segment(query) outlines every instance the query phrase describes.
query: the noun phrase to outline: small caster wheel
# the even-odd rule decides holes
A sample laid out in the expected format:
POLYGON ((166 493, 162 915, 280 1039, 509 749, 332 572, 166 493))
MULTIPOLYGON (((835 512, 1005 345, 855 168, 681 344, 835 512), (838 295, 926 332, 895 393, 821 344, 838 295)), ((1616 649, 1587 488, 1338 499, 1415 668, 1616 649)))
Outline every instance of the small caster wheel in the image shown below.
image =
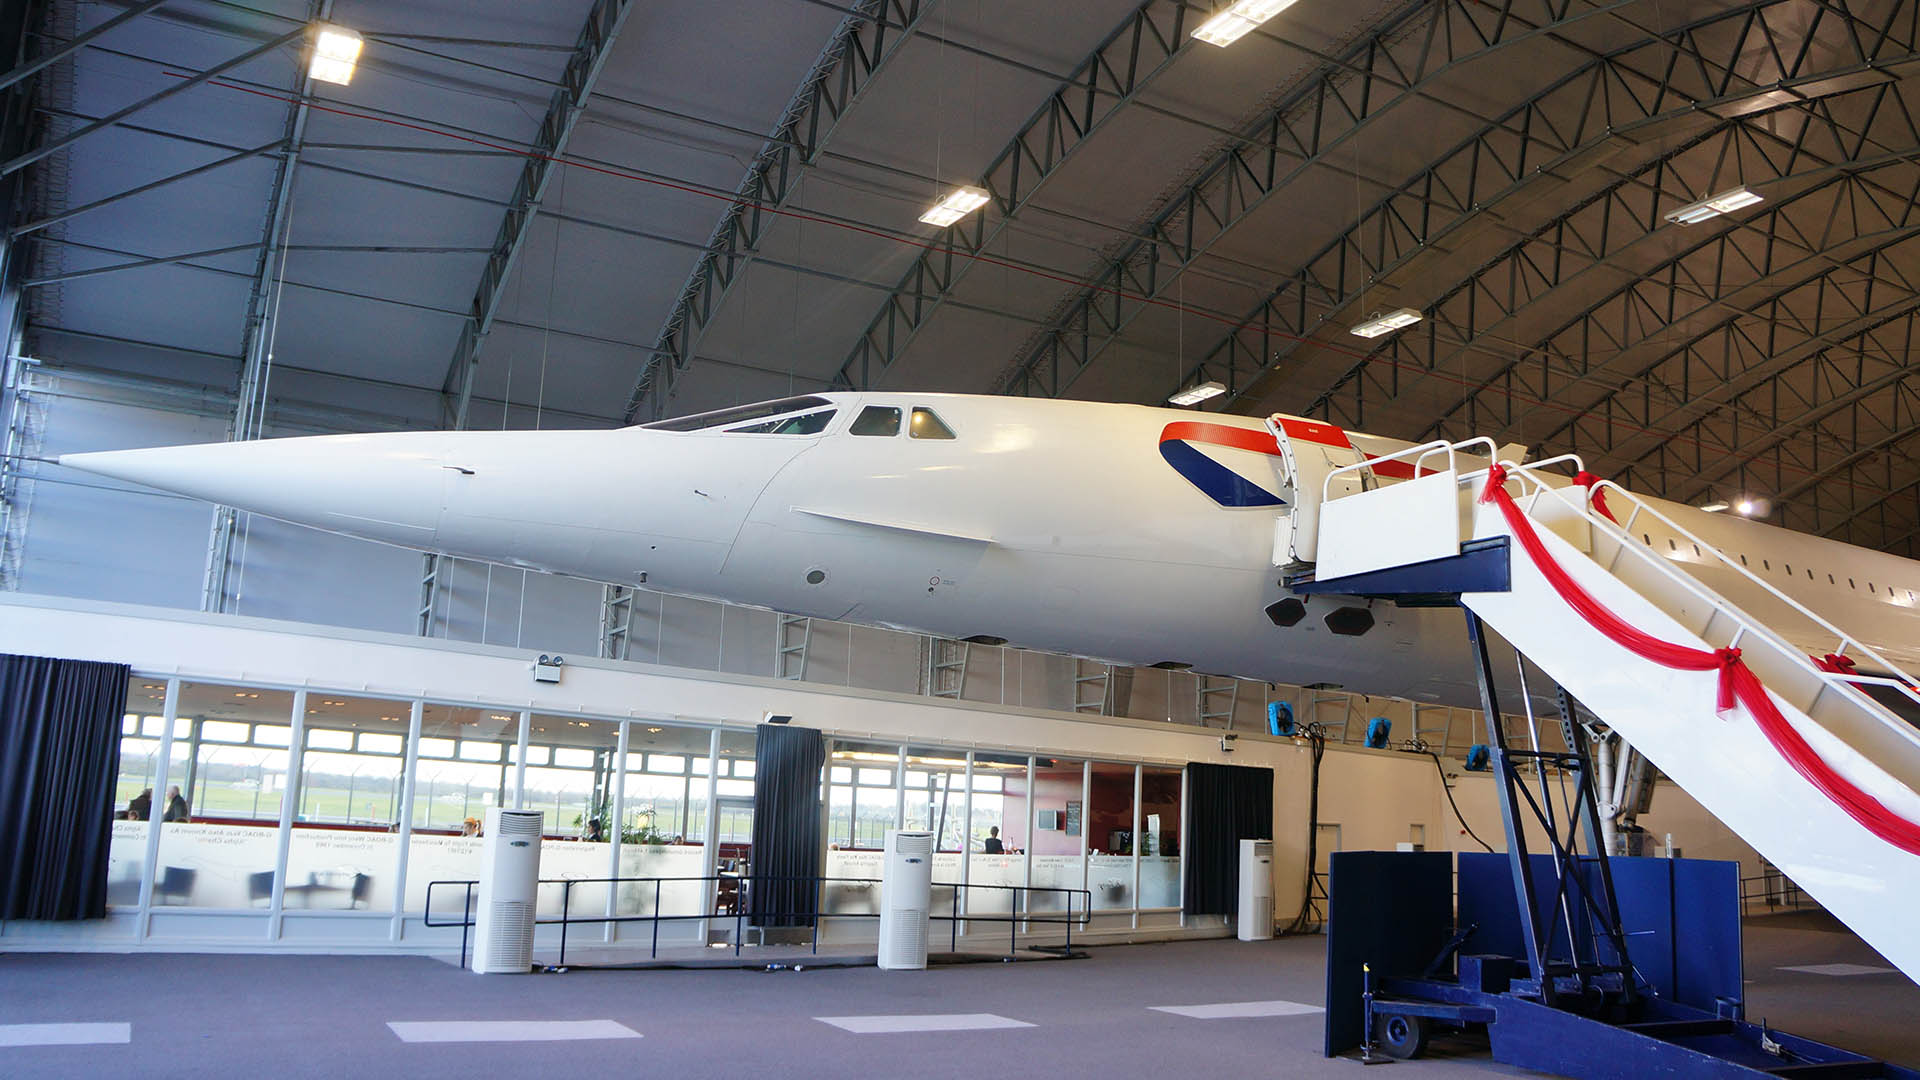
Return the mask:
POLYGON ((1400 1060, 1406 1060, 1418 1057, 1427 1047, 1429 1033, 1426 1018, 1422 1017, 1382 1013, 1375 1017, 1373 1037, 1375 1043, 1387 1056, 1400 1060))

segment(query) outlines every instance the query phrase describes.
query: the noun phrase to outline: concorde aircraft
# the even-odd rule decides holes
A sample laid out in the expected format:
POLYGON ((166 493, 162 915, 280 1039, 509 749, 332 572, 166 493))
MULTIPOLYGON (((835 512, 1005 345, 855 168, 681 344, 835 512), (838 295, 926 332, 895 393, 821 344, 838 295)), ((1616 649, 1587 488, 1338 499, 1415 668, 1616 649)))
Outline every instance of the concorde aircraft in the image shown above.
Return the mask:
MULTIPOLYGON (((1458 611, 1290 593, 1278 565, 1293 561, 1276 521, 1296 508, 1278 442, 1259 418, 1152 407, 1009 397, 869 392, 805 395, 615 430, 386 433, 66 454, 60 464, 346 535, 576 577, 807 615, 1091 657, 1470 706, 1479 700, 1458 611)), ((1669 517, 1904 668, 1920 660, 1920 563, 1693 507, 1658 504, 1669 517)), ((1635 534, 1735 603, 1763 613, 1780 604, 1664 526, 1634 527, 1635 534)), ((1330 466, 1391 453, 1410 443, 1282 416, 1293 452, 1322 453, 1330 466)), ((1816 655, 1832 646, 1831 638, 1784 622, 1776 630, 1816 655)), ((1413 464, 1381 461, 1367 482, 1385 484, 1413 476, 1413 464)))

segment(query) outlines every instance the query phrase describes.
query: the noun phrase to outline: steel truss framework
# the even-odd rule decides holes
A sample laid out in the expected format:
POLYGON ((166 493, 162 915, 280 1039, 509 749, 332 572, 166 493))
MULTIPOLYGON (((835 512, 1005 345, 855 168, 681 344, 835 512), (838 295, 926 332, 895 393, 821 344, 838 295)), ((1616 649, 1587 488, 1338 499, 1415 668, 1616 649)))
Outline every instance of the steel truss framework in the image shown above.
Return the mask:
POLYGON ((1396 107, 1427 95, 1435 81, 1502 50, 1601 13, 1614 5, 1578 10, 1559 0, 1489 6, 1455 0, 1422 0, 1403 8, 1349 48, 1245 130, 1244 138, 1227 146, 1157 210, 1143 233, 1120 246, 1084 288, 1068 298, 1050 324, 1024 345, 1001 389, 1008 393, 1051 396, 1062 394, 1145 308, 1160 300, 1178 275, 1285 186, 1304 175, 1396 107))
MULTIPOLYGON (((633 0, 595 0, 540 124, 532 152, 526 155, 459 337, 442 386, 442 402, 454 430, 467 428, 482 348, 492 328, 509 279, 562 156, 619 33, 632 9, 633 0)), ((431 553, 424 558, 417 632, 424 636, 432 634, 439 591, 452 588, 444 580, 451 563, 448 557, 431 553)))
POLYGON ((560 87, 553 92, 530 151, 526 156, 473 300, 441 388, 448 397, 450 419, 454 428, 465 428, 482 347, 491 329, 510 276, 557 167, 620 30, 632 10, 633 0, 595 0, 564 70, 560 87))
POLYGON ((630 424, 644 407, 658 419, 671 395, 675 377, 691 364, 702 339, 744 271, 756 259, 765 231, 795 197, 806 169, 816 163, 839 123, 938 0, 860 0, 830 38, 776 124, 709 239, 661 329, 626 404, 623 415, 630 424))
MULTIPOLYGON (((284 133, 278 144, 285 149, 277 163, 266 210, 247 304, 243 336, 243 360, 239 373, 235 408, 225 436, 230 441, 251 439, 259 435, 266 405, 268 367, 271 361, 272 322, 276 260, 283 270, 291 191, 310 110, 306 100, 312 89, 312 77, 302 74, 297 102, 288 108, 284 133)), ((238 519, 232 506, 217 506, 211 523, 203 586, 202 611, 226 611, 230 600, 237 600, 229 584, 238 570, 232 553, 238 519)), ((310 21, 326 20, 331 14, 334 0, 312 0, 309 9, 310 21)))
MULTIPOLYGON (((1737 297, 1750 302, 1759 283, 1791 269, 1829 265, 1843 258, 1844 244, 1893 243, 1905 238, 1912 192, 1909 156, 1920 147, 1920 131, 1904 108, 1878 109, 1891 88, 1866 92, 1865 113, 1883 120, 1870 133, 1898 148, 1867 164, 1847 151, 1868 136, 1838 121, 1832 107, 1807 110, 1796 137, 1780 138, 1778 113, 1727 122, 1636 169, 1505 248, 1432 304, 1431 317, 1417 331, 1394 336, 1347 370, 1305 410, 1358 426, 1364 424, 1369 393, 1388 401, 1423 373, 1456 369, 1462 357, 1479 351, 1493 356, 1493 369, 1421 433, 1422 439, 1444 430, 1515 422, 1515 402, 1531 407, 1615 374, 1620 361, 1659 347, 1676 322, 1737 297), (1687 176, 1709 176, 1732 157, 1751 182, 1794 177, 1811 183, 1735 226, 1707 226, 1677 254, 1651 264, 1622 262, 1635 246, 1665 226, 1663 208, 1691 190, 1687 176), (1516 348, 1500 339, 1528 309, 1570 284, 1583 283, 1603 267, 1633 276, 1545 333, 1532 333, 1533 348, 1516 348)), ((1629 392, 1657 373, 1657 364, 1618 379, 1629 392)))
POLYGON ((1484 346, 1532 305, 1627 247, 1659 223, 1646 199, 1657 183, 1614 184, 1491 262, 1435 304, 1429 325, 1393 341, 1371 360, 1356 365, 1308 411, 1359 425, 1369 402, 1389 403, 1421 380, 1420 372, 1463 370, 1474 351, 1509 355, 1419 437, 1467 431, 1519 436, 1589 455, 1589 464, 1643 489, 1687 500, 1715 491, 1771 492, 1787 525, 1830 534, 1843 522, 1852 541, 1874 543, 1848 509, 1898 484, 1899 472, 1852 475, 1902 439, 1909 408, 1898 343, 1920 301, 1913 274, 1920 174, 1912 162, 1920 144, 1912 113, 1891 85, 1816 107, 1785 155, 1778 141, 1741 128, 1721 128, 1640 172, 1667 171, 1708 154, 1724 162, 1727 138, 1742 139, 1749 178, 1816 174, 1817 181, 1737 227, 1712 234, 1606 294, 1546 335, 1530 335, 1517 351, 1484 346), (1820 171, 1808 147, 1825 147, 1852 171, 1820 171), (1854 130, 1835 119, 1843 113, 1868 121, 1854 130), (1549 430, 1539 423, 1557 411, 1569 416, 1549 430), (1716 307, 1732 312, 1708 322, 1716 307))
POLYGON ((835 389, 869 388, 890 369, 984 251, 991 247, 1048 179, 1105 123, 1129 104, 1189 45, 1189 10, 1184 0, 1146 0, 1101 41, 1049 94, 994 159, 977 183, 991 195, 989 203, 960 223, 942 230, 933 247, 920 254, 887 296, 832 380, 835 389))
MULTIPOLYGON (((1487 220, 1481 212, 1544 177, 1558 179, 1626 146, 1634 132, 1705 112, 1731 115, 1802 98, 1796 87, 1819 93, 1887 80, 1878 65, 1912 58, 1914 27, 1896 11, 1873 23, 1803 0, 1761 0, 1635 42, 1595 57, 1496 118, 1390 192, 1291 273, 1195 369, 1229 384, 1234 399, 1246 393, 1255 379, 1380 282, 1456 231, 1487 220)), ((1162 298, 1176 276, 1252 208, 1244 198, 1237 213, 1210 212, 1195 239, 1163 229, 1115 262, 1020 361, 1011 392, 1054 395, 1065 390, 1147 305, 1136 297, 1162 298)), ((1221 202, 1223 183, 1204 172, 1182 197, 1221 202)), ((1377 117, 1385 102, 1365 114, 1377 117)))

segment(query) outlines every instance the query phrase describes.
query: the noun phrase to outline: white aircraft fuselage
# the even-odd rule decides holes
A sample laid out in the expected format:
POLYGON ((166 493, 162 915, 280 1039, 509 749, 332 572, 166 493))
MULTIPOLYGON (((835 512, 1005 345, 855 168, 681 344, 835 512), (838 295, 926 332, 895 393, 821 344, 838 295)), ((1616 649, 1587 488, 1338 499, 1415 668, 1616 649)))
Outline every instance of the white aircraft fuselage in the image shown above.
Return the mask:
MULTIPOLYGON (((1273 561, 1277 518, 1292 506, 1274 441, 1256 418, 1173 409, 1011 397, 871 392, 826 394, 621 430, 394 433, 300 438, 70 455, 60 463, 343 534, 559 574, 830 619, 996 641, 1134 665, 1179 664, 1204 672, 1473 706, 1479 700, 1459 611, 1320 596, 1306 599, 1304 618, 1279 626, 1266 609, 1290 596, 1273 561), (1373 624, 1361 634, 1336 633, 1327 618, 1340 609, 1369 610, 1373 624)), ((1916 659, 1920 563, 1721 514, 1664 503, 1660 509, 1897 663, 1916 659)), ((1766 618, 1772 601, 1677 538, 1647 531, 1646 539, 1731 600, 1766 618)), ((1308 424, 1372 457, 1408 447, 1406 442, 1308 424)), ((1816 654, 1834 645, 1783 624, 1779 631, 1816 654)))

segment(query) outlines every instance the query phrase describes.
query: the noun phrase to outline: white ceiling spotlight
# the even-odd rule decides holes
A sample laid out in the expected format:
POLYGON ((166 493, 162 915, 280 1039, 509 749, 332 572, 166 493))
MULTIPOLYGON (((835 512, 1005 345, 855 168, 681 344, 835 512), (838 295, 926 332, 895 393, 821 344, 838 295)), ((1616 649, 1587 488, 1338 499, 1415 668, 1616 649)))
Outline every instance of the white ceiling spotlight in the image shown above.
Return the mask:
POLYGON ((1167 399, 1169 403, 1178 406, 1194 405, 1227 392, 1223 384, 1217 381, 1205 381, 1177 392, 1167 399))
POLYGON ((1218 11, 1192 32, 1192 38, 1221 47, 1227 46, 1290 6, 1296 0, 1234 0, 1229 5, 1218 11))
POLYGON ((1671 223, 1687 226, 1746 207, 1762 202, 1764 198, 1743 185, 1717 194, 1679 208, 1666 214, 1665 219, 1671 223))
POLYGON ((1752 516, 1758 509, 1756 502, 1750 499, 1741 499, 1734 508, 1738 514, 1745 516, 1752 516))
POLYGON ((349 28, 320 22, 316 27, 316 37, 308 74, 314 80, 341 85, 350 84, 363 43, 362 34, 349 28))
POLYGON ((1375 313, 1367 320, 1352 327, 1350 331, 1353 335, 1369 339, 1381 336, 1421 321, 1424 316, 1416 309, 1404 307, 1384 314, 1375 313))
POLYGON ((946 196, 919 217, 920 222, 946 228, 988 202, 989 196, 985 190, 973 187, 959 187, 946 196))

